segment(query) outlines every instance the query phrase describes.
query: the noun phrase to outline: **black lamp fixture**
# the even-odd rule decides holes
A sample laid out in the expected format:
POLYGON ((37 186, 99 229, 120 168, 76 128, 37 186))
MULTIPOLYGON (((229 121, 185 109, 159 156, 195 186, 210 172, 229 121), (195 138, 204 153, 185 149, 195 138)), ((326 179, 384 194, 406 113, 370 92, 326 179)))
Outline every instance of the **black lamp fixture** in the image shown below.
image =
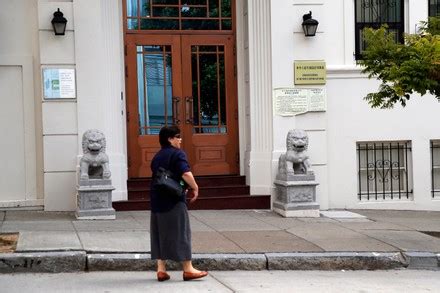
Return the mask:
POLYGON ((308 37, 315 36, 319 22, 316 20, 312 18, 312 13, 311 10, 308 14, 304 14, 303 16, 303 20, 302 25, 305 36, 308 37))
POLYGON ((59 8, 58 9, 58 10, 54 12, 54 16, 51 22, 52 24, 55 35, 65 35, 66 26, 67 22, 67 19, 63 17, 63 13, 61 12, 59 8))

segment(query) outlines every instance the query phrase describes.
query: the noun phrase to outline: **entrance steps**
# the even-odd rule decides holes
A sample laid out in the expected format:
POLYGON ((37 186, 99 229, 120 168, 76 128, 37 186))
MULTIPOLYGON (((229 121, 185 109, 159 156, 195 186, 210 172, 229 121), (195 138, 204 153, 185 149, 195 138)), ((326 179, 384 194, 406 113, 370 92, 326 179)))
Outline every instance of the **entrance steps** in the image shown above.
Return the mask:
MULTIPOLYGON (((196 202, 190 205, 190 209, 214 209, 218 210, 227 209, 270 209, 270 195, 266 195, 250 196, 250 187, 245 184, 245 176, 229 175, 223 176, 201 176, 195 177, 199 187, 199 196, 196 202)), ((150 190, 151 178, 138 178, 127 180, 128 190, 128 200, 113 202, 113 206, 117 211, 136 210, 150 210, 150 190)))

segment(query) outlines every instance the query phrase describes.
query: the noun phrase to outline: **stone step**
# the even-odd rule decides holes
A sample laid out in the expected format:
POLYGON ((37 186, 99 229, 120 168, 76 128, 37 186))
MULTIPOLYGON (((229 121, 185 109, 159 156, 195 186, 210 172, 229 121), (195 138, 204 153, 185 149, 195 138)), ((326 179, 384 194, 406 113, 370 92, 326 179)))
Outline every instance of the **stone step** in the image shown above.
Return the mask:
MULTIPOLYGON (((190 209, 195 210, 200 210, 205 209, 212 210, 235 209, 270 209, 270 205, 271 199, 270 195, 253 196, 247 195, 237 195, 232 197, 224 197, 226 196, 216 197, 200 198, 194 203, 189 206, 190 209)), ((135 199, 137 200, 117 201, 113 202, 113 206, 115 210, 119 211, 138 210, 150 210, 150 203, 149 199, 135 199)))
MULTIPOLYGON (((195 176, 196 181, 200 188, 204 187, 217 186, 215 187, 224 186, 246 185, 246 177, 238 175, 221 175, 217 176, 195 176)), ((128 179, 127 184, 129 190, 149 189, 151 182, 151 178, 135 178, 133 179, 128 179)))
MULTIPOLYGON (((232 197, 238 195, 249 195, 250 191, 249 186, 213 186, 209 187, 200 187, 199 192, 199 198, 216 197, 220 196, 227 197, 232 197)), ((150 196, 150 189, 132 189, 128 191, 128 197, 131 201, 131 199, 148 199, 150 196)))

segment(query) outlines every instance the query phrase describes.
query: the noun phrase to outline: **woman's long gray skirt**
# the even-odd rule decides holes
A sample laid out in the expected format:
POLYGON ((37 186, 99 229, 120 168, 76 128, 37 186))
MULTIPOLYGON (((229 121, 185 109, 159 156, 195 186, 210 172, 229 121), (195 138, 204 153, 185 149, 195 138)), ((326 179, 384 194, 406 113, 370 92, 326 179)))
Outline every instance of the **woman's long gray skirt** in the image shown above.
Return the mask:
POLYGON ((182 202, 178 202, 171 211, 158 213, 151 213, 150 231, 151 249, 151 259, 171 260, 180 262, 182 261, 191 260, 191 232, 189 218, 186 204, 182 202))

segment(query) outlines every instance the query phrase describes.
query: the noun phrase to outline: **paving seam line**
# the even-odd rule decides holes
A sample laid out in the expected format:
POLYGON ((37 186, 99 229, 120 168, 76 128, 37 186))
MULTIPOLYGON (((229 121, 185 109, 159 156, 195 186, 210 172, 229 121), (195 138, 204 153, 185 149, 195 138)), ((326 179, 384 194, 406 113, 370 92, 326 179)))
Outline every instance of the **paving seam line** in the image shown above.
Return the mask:
POLYGON ((396 249, 396 250, 400 250, 399 247, 396 246, 383 240, 384 239, 377 238, 373 236, 368 235, 366 231, 365 230, 361 231, 357 231, 353 229, 347 228, 348 229, 370 238, 371 238, 379 242, 383 243, 392 247, 396 249))
POLYGON ((282 231, 283 229, 273 224, 263 220, 264 219, 261 219, 254 215, 254 213, 250 214, 249 215, 249 216, 254 218, 255 219, 259 220, 261 222, 271 226, 277 229, 277 230, 274 231, 280 230, 282 231))
POLYGON ((216 277, 215 274, 210 273, 209 275, 215 280, 226 288, 232 292, 237 292, 234 289, 223 281, 216 277))
POLYGON ((85 249, 85 247, 80 236, 79 237, 79 232, 77 228, 74 223, 74 221, 70 221, 72 226, 73 226, 74 231, 76 235, 76 237, 77 237, 80 244, 83 249, 84 251, 85 249))
POLYGON ((314 243, 309 240, 307 240, 307 239, 300 236, 292 232, 288 231, 290 229, 284 229, 286 230, 281 230, 300 239, 302 239, 302 240, 315 246, 322 250, 322 252, 325 252, 325 249, 317 244, 314 243))

